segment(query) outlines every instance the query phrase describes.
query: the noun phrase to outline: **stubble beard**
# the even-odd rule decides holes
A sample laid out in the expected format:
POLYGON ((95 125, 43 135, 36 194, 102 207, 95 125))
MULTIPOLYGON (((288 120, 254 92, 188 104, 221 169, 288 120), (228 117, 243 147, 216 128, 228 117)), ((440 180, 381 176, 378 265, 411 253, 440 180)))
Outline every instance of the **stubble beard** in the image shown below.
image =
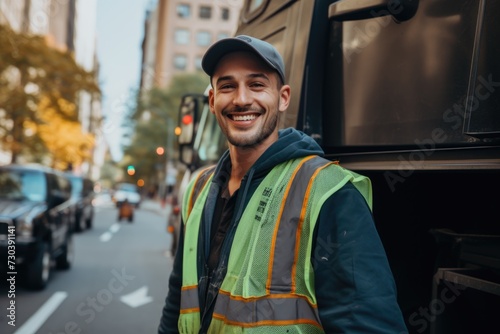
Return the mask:
POLYGON ((279 121, 279 112, 277 109, 275 115, 265 123, 263 127, 254 134, 249 137, 243 136, 232 136, 230 132, 226 129, 226 136, 229 143, 234 146, 239 148, 250 149, 257 147, 274 133, 279 121))

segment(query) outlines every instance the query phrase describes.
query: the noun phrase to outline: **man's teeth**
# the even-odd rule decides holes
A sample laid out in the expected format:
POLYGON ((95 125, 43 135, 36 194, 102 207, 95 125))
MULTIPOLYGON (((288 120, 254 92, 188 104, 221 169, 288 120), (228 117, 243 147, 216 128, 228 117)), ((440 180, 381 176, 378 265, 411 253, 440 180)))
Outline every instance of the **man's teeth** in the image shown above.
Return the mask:
POLYGON ((233 120, 238 121, 250 121, 255 119, 258 117, 255 115, 233 115, 233 120))

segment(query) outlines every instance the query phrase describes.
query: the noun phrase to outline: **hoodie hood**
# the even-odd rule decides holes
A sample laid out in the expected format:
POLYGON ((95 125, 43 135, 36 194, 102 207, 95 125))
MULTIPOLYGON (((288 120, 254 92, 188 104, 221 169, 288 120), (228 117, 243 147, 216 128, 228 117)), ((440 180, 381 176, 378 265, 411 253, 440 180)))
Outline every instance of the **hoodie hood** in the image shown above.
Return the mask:
MULTIPOLYGON (((324 156, 324 152, 317 142, 309 136, 302 132, 293 128, 279 130, 279 138, 261 155, 250 169, 247 174, 258 176, 266 173, 275 166, 281 163, 293 159, 313 155, 324 156)), ((225 166, 230 163, 229 149, 222 155, 215 172, 216 178, 214 179, 218 183, 223 183, 227 176, 223 171, 225 166)))
POLYGON ((270 169, 278 164, 293 159, 313 155, 323 156, 324 152, 317 142, 309 136, 300 131, 293 128, 288 128, 279 131, 279 139, 269 147, 255 163, 252 169, 256 169, 257 173, 270 169))

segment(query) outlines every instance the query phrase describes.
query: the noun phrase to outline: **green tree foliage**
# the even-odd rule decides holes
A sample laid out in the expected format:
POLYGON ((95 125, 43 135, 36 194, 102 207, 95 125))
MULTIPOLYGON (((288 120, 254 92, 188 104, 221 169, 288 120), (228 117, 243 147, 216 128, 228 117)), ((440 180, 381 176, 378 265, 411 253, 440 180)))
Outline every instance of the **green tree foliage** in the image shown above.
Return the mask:
MULTIPOLYGON (((67 131, 82 131, 79 127, 74 124, 78 122, 78 112, 67 112, 73 109, 64 107, 70 104, 76 105, 79 92, 100 93, 95 73, 86 71, 75 62, 73 55, 69 52, 59 50, 49 46, 43 36, 18 33, 6 26, 0 24, 0 144, 4 150, 9 150, 12 154, 12 162, 16 162, 18 157, 22 154, 34 158, 45 154, 54 155, 53 148, 47 146, 38 127, 46 125, 48 121, 41 111, 49 108, 57 115, 58 119, 69 123, 63 128, 67 131), (43 98, 44 108, 38 107, 43 98)), ((64 142, 59 142, 59 146, 64 146, 64 142)), ((72 138, 70 133, 66 138, 72 138)), ((72 145, 75 141, 66 143, 72 145)))
POLYGON ((125 122, 134 125, 130 141, 124 148, 124 158, 121 164, 123 168, 130 163, 136 167, 136 179, 142 178, 149 184, 158 182, 159 175, 165 170, 166 159, 175 159, 178 155, 176 151, 176 138, 174 130, 178 123, 178 110, 182 96, 188 93, 203 93, 209 83, 209 78, 203 73, 196 73, 192 74, 184 74, 174 77, 170 86, 166 89, 155 88, 147 92, 143 92, 142 96, 138 99, 136 107, 125 122), (158 147, 163 147, 166 151, 162 156, 155 153, 158 147))

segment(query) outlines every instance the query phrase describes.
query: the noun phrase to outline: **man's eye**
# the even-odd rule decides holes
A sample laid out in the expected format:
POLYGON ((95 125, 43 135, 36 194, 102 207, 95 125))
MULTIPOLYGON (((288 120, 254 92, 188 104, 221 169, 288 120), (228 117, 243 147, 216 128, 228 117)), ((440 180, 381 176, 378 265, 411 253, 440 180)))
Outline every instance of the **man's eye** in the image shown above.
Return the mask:
POLYGON ((265 85, 260 82, 255 82, 250 85, 252 87, 265 87, 263 86, 265 85))

